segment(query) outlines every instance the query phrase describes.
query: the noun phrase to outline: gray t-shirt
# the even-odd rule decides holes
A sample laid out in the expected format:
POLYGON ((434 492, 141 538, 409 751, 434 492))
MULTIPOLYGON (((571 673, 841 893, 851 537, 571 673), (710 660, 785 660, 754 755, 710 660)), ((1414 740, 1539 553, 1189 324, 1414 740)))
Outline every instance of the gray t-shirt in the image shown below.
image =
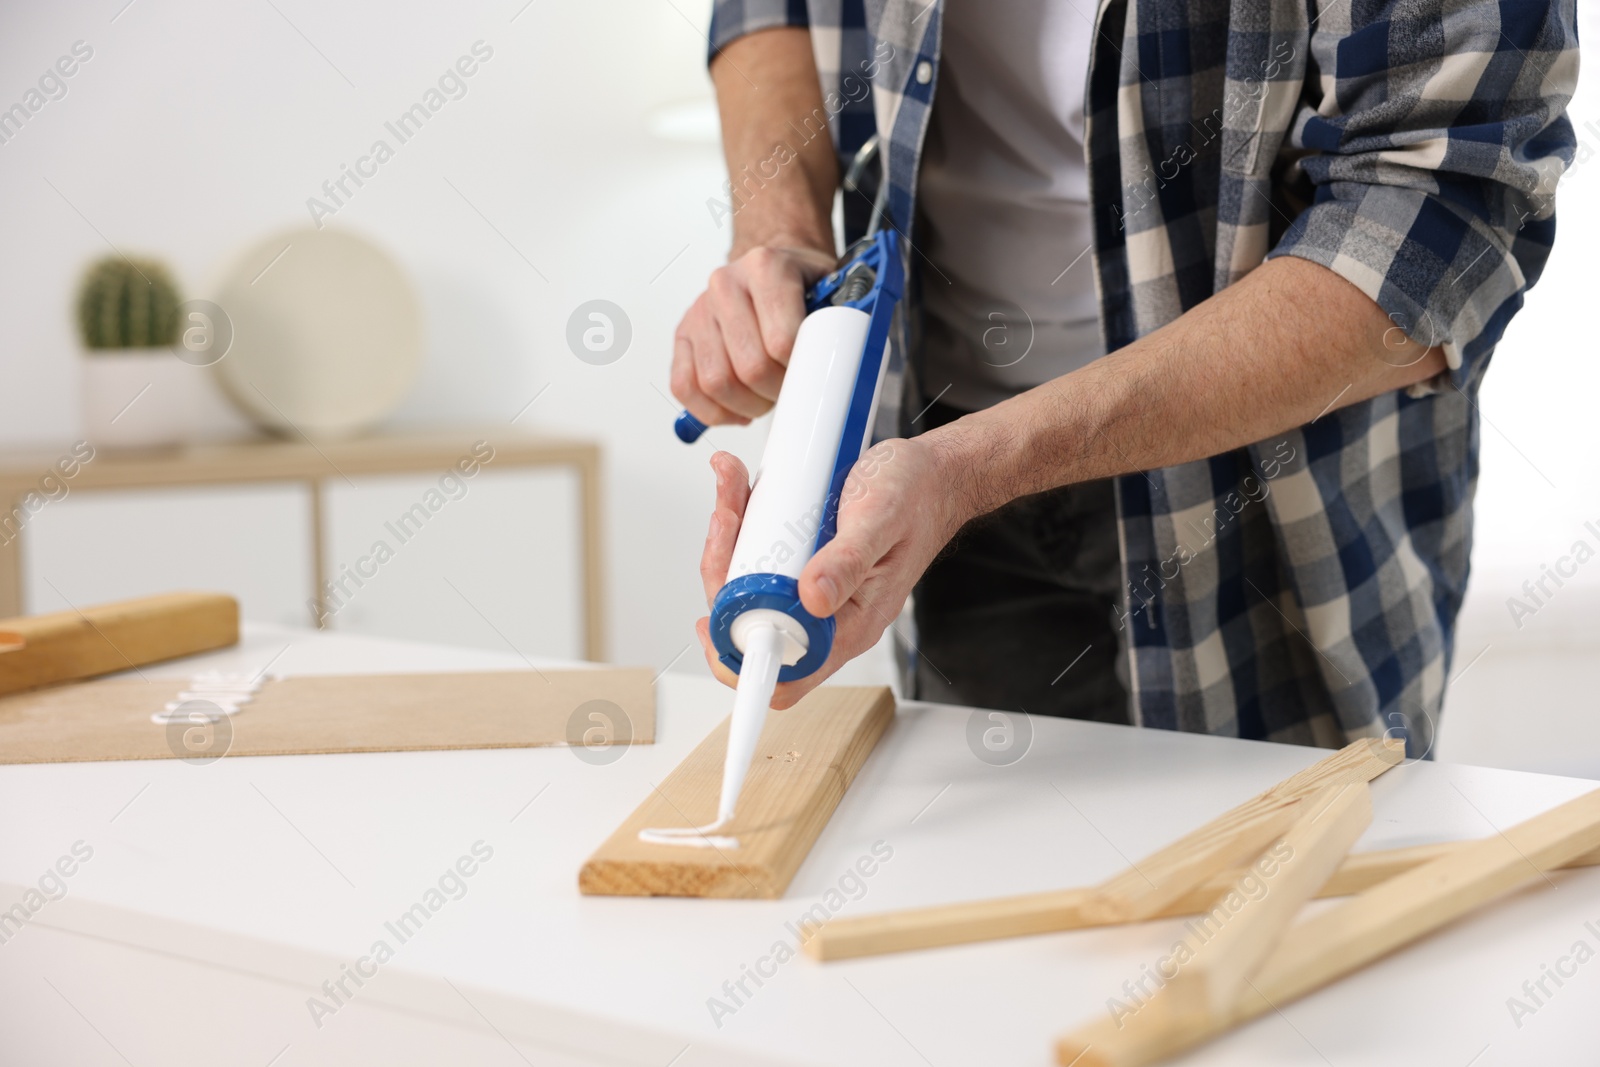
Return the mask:
POLYGON ((945 0, 941 68, 919 180, 920 248, 933 265, 923 264, 924 332, 920 355, 924 395, 965 410, 979 410, 1087 364, 1103 353, 1091 251, 1092 236, 1084 142, 1084 103, 1094 7, 1055 0, 945 0))

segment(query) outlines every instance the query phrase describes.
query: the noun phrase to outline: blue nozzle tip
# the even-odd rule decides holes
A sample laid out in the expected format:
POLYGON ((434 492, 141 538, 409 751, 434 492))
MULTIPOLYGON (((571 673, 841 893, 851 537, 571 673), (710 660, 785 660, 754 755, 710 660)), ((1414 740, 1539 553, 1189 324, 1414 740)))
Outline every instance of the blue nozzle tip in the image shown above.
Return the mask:
POLYGON ((685 443, 694 444, 708 428, 688 411, 682 411, 674 422, 674 430, 678 438, 685 443))

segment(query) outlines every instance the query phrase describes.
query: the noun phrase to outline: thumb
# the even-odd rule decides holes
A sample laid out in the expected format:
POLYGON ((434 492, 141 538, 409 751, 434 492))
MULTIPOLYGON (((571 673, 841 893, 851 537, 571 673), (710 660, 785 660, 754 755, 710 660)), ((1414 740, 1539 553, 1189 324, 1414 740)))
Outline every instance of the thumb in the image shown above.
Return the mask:
POLYGON ((857 515, 847 506, 840 516, 838 533, 807 564, 800 577, 799 588, 802 605, 819 618, 833 615, 852 597, 893 544, 886 513, 875 508, 862 515, 857 515))

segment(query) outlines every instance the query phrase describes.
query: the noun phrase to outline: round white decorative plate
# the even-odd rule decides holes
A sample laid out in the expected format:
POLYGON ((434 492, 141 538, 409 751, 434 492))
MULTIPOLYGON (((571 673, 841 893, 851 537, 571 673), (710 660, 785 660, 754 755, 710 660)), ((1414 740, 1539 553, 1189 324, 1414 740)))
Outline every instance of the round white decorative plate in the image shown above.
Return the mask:
POLYGON ((354 435, 378 422, 401 402, 418 375, 422 354, 422 321, 414 289, 400 268, 382 249, 346 231, 328 229, 289 231, 263 241, 247 251, 225 276, 215 300, 232 320, 233 347, 213 368, 229 396, 263 427, 290 436, 329 440, 354 435))

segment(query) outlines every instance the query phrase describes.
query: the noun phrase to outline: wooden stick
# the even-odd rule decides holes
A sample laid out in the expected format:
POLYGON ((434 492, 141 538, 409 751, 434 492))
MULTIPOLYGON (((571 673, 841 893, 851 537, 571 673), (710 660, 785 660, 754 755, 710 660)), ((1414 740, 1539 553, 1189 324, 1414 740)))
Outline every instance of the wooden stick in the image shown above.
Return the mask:
POLYGON ((1289 826, 1293 804, 1327 786, 1370 781, 1402 760, 1404 748, 1399 740, 1363 739, 1325 757, 1098 886, 830 921, 826 925, 805 927, 813 934, 802 941, 806 954, 821 961, 1132 921, 1204 910, 1237 875, 1231 869, 1252 857, 1289 826), (1219 875, 1226 879, 1214 888, 1208 888, 1219 875))
MULTIPOLYGON (((934 906, 848 918, 836 918, 812 930, 813 936, 803 944, 806 954, 821 962, 981 941, 1107 926, 1086 917, 1079 903, 1091 890, 1072 888, 986 900, 934 906)), ((1454 851, 1469 842, 1445 842, 1350 854, 1315 895, 1318 899, 1351 895, 1454 851)), ((1152 921, 1207 912, 1246 869, 1238 868, 1215 875, 1152 917, 1152 921)), ((1564 869, 1600 865, 1600 848, 1566 863, 1564 869)))
POLYGON ((1134 922, 1151 917, 1189 890, 1223 870, 1237 866, 1259 854, 1293 824, 1301 806, 1300 797, 1244 816, 1231 816, 1197 830, 1091 889, 1082 906, 1087 919, 1103 924, 1134 922))
POLYGON ((51 614, 0 620, 0 631, 19 636, 24 646, 0 656, 0 695, 56 683, 87 678, 235 644, 239 633, 239 606, 234 598, 218 593, 173 593, 129 600, 51 614))
POLYGON ((1088 915, 1103 922, 1128 922, 1152 917, 1189 890, 1219 872, 1250 859, 1286 829, 1295 816, 1290 809, 1301 800, 1330 785, 1368 782, 1404 759, 1404 744, 1396 738, 1360 739, 1195 830, 1096 887, 1085 908, 1088 915))
POLYGON ((1186 1012, 1161 990, 1128 1018, 1103 1017, 1060 1039, 1056 1049, 1059 1064, 1080 1067, 1143 1067, 1208 1040, 1234 1026, 1286 1004, 1449 923, 1482 904, 1600 847, 1600 790, 1595 790, 1497 835, 1468 844, 1380 884, 1290 930, 1241 995, 1223 1012, 1186 1012))
POLYGON ((1300 818, 1229 889, 1210 914, 1188 925, 1196 936, 1208 938, 1163 990, 1180 1011, 1223 1012, 1240 994, 1309 898, 1323 885, 1370 823, 1373 814, 1367 784, 1329 786, 1302 804, 1300 818))

